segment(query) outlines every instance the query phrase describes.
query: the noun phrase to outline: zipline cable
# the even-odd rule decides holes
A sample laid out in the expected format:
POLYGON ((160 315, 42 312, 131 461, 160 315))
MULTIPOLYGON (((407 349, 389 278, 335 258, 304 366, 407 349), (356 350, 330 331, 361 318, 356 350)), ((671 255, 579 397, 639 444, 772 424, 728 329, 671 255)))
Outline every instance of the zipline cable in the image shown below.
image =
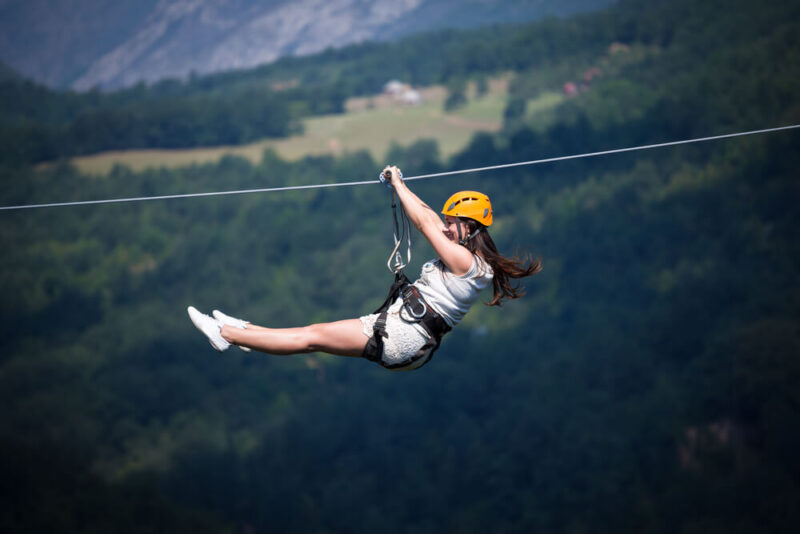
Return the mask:
MULTIPOLYGON (((407 177, 403 180, 417 180, 502 169, 608 155, 620 153, 645 150, 694 143, 776 132, 800 128, 800 124, 696 138, 586 153, 512 163, 495 165, 407 177)), ((262 188, 209 192, 108 199, 7 206, 0 206, 0 211, 90 205, 172 199, 273 192, 340 187, 379 184, 379 180, 360 181, 262 188)))

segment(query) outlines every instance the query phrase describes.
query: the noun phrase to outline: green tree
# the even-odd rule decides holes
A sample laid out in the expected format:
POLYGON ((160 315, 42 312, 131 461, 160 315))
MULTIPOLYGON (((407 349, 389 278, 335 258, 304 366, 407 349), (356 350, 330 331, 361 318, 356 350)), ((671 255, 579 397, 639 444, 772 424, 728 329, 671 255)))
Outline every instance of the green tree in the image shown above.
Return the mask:
POLYGON ((447 87, 448 93, 444 103, 444 109, 446 112, 450 112, 462 107, 467 103, 466 92, 466 82, 462 79, 455 79, 450 82, 447 87))

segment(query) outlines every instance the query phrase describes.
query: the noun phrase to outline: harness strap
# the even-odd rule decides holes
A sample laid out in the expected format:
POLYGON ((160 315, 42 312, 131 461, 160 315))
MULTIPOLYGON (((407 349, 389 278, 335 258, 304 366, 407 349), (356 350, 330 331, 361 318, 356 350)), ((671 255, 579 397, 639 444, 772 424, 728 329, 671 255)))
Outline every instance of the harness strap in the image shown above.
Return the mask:
POLYGON ((387 364, 380 362, 383 367, 390 370, 407 369, 416 369, 426 364, 432 359, 433 355, 440 345, 441 338, 432 338, 409 359, 398 363, 387 364))
POLYGON ((375 335, 379 335, 384 338, 388 337, 388 334, 386 330, 386 320, 388 315, 386 311, 383 311, 377 318, 373 328, 375 335))
POLYGON ((388 309, 391 305, 401 294, 404 288, 411 285, 410 279, 401 271, 395 273, 395 279, 389 290, 388 294, 384 302, 372 313, 380 313, 388 309))
POLYGON ((427 304, 416 286, 410 285, 403 289, 403 308, 411 317, 413 322, 419 323, 432 338, 440 338, 452 329, 440 315, 427 304))
POLYGON ((369 339, 362 355, 367 359, 374 362, 381 363, 381 359, 383 352, 383 338, 389 337, 385 327, 388 313, 387 310, 391 305, 400 295, 404 288, 411 284, 409 280, 402 271, 395 272, 395 279, 389 290, 388 294, 385 300, 373 313, 379 314, 373 328, 373 334, 369 339))

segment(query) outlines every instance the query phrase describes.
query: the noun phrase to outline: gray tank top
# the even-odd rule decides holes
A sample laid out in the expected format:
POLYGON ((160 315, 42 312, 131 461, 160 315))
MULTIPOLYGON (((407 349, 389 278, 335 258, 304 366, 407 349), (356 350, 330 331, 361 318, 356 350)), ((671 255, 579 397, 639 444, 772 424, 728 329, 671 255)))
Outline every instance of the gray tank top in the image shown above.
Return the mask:
POLYGON ((477 255, 473 255, 473 262, 468 272, 461 276, 453 275, 440 259, 427 261, 422 267, 420 278, 413 283, 418 289, 426 301, 436 312, 440 314, 451 327, 459 323, 470 308, 478 298, 479 294, 491 281, 493 277, 493 272, 490 266, 477 255))

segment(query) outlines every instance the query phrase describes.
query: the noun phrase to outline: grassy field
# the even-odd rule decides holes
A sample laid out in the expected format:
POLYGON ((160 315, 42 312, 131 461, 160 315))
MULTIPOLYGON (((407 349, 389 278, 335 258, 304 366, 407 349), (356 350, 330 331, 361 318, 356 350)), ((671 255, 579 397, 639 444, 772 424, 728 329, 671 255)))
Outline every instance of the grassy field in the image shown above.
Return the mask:
MULTIPOLYGON (((407 145, 421 138, 435 139, 439 144, 441 157, 446 158, 465 147, 473 134, 480 131, 496 131, 500 128, 507 97, 507 79, 495 79, 489 85, 489 93, 479 98, 474 95, 474 88, 469 88, 467 105, 451 113, 445 113, 442 106, 447 93, 443 87, 432 87, 422 90, 423 103, 416 106, 404 105, 385 95, 348 100, 344 114, 315 117, 304 120, 304 134, 284 139, 264 140, 246 145, 174 150, 136 150, 107 152, 73 159, 73 164, 85 174, 104 176, 118 163, 137 171, 153 167, 176 167, 217 161, 226 154, 242 156, 255 163, 261 160, 264 149, 272 148, 284 159, 295 160, 307 155, 334 154, 367 149, 377 161, 382 160, 392 143, 407 145)), ((553 107, 561 101, 561 95, 553 93, 544 95, 528 106, 529 112, 553 107)))

